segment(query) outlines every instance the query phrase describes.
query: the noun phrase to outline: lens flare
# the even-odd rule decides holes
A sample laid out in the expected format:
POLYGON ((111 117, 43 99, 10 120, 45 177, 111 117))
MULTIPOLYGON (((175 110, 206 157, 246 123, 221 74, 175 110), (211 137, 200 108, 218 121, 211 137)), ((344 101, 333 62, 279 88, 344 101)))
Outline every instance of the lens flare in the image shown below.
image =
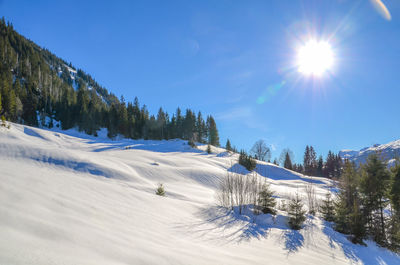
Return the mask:
POLYGON ((381 0, 370 0, 371 3, 377 12, 385 19, 389 21, 391 20, 391 15, 388 9, 385 5, 381 0))
POLYGON ((320 76, 332 67, 334 60, 334 55, 331 47, 328 42, 322 41, 311 40, 306 43, 298 50, 297 59, 298 71, 303 74, 307 75, 320 76))

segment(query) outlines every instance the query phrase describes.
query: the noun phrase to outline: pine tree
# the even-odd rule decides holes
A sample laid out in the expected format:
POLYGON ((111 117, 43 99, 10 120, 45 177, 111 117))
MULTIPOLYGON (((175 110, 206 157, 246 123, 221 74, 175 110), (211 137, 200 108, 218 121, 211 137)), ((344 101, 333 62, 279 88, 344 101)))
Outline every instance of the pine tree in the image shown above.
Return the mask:
POLYGON ((202 143, 206 142, 204 140, 205 136, 206 136, 204 132, 205 128, 204 129, 205 125, 204 120, 203 120, 201 112, 199 111, 197 116, 196 125, 197 141, 201 143, 202 143))
POLYGON ((257 164, 255 159, 253 158, 249 155, 243 150, 242 150, 239 155, 238 163, 243 166, 249 171, 251 171, 255 169, 257 164))
POLYGON ((399 253, 400 251, 400 217, 397 215, 393 214, 390 219, 390 221, 388 227, 388 235, 389 247, 391 250, 399 253))
POLYGON ((317 164, 316 175, 320 177, 323 177, 323 169, 324 163, 323 158, 320 154, 317 164))
POLYGON ((316 174, 317 162, 316 157, 316 153, 313 147, 314 146, 310 146, 310 150, 309 148, 310 154, 310 158, 309 171, 310 175, 314 175, 316 174))
POLYGON ((161 182, 156 190, 156 195, 163 196, 165 196, 165 191, 162 183, 161 182))
POLYGON ((329 178, 333 178, 335 175, 335 157, 332 151, 329 151, 326 160, 324 173, 325 177, 329 178))
POLYGON ((261 208, 261 209, 264 214, 268 213, 275 214, 276 212, 274 209, 276 202, 275 198, 273 196, 274 194, 270 189, 269 185, 266 183, 265 182, 262 186, 261 190, 259 193, 258 199, 258 203, 261 208))
POLYGON ((329 191, 326 195, 325 199, 322 201, 322 205, 320 207, 320 212, 322 213, 323 217, 326 221, 330 222, 334 221, 335 214, 334 211, 335 207, 334 205, 334 201, 332 200, 332 196, 330 192, 329 191))
POLYGON ((335 203, 335 229, 340 232, 347 234, 352 233, 351 215, 354 211, 354 205, 359 205, 358 201, 360 200, 358 192, 359 178, 359 174, 354 164, 354 163, 346 160, 343 173, 340 178, 339 187, 340 185, 340 191, 337 197, 337 201, 335 203))
POLYGON ((349 222, 350 232, 353 236, 352 241, 353 243, 362 244, 363 244, 363 238, 364 238, 366 234, 365 223, 364 217, 361 211, 359 203, 357 200, 355 200, 353 206, 349 215, 349 222))
POLYGON ((4 115, 3 115, 0 117, 1 123, 0 125, 3 127, 6 127, 6 119, 4 115))
POLYGON ((350 233, 349 220, 349 209, 347 206, 346 200, 343 196, 343 194, 338 195, 338 200, 334 202, 335 210, 335 215, 334 220, 335 224, 334 226, 335 230, 341 233, 348 234, 350 233))
POLYGON ((376 242, 381 245, 385 245, 386 243, 385 221, 384 210, 388 203, 386 199, 387 192, 388 192, 390 176, 385 163, 379 158, 378 154, 371 154, 367 159, 364 169, 361 182, 361 191, 365 199, 364 208, 365 214, 369 227, 369 231, 373 236, 376 242))
POLYGON ((338 179, 340 177, 342 170, 342 165, 343 163, 341 158, 338 153, 335 157, 334 155, 334 171, 333 178, 338 179))
POLYGON ((284 168, 291 170, 293 169, 292 163, 289 153, 287 152, 285 156, 284 164, 284 168))
POLYGON ((208 135, 209 139, 208 143, 212 145, 218 147, 220 145, 219 142, 219 135, 216 124, 214 119, 210 114, 207 119, 208 135))
POLYGON ((299 196, 297 192, 295 196, 295 197, 290 200, 288 208, 289 207, 288 211, 289 217, 289 224, 291 228, 295 230, 299 230, 306 219, 305 213, 307 212, 303 209, 303 205, 302 201, 299 196))
POLYGON ((310 160, 310 150, 308 144, 305 149, 303 161, 303 166, 306 170, 307 168, 307 172, 309 170, 310 160))
POLYGON ((397 164, 393 169, 393 179, 390 191, 391 206, 393 209, 389 224, 388 233, 388 238, 390 249, 397 252, 400 252, 400 164, 397 164))
POLYGON ((225 146, 225 149, 228 151, 232 151, 232 147, 229 139, 228 138, 225 146))
POLYGON ((400 219, 400 164, 398 164, 394 167, 393 172, 393 179, 392 184, 390 189, 390 193, 391 205, 392 206, 394 210, 394 214, 398 216, 400 219))
POLYGON ((212 152, 210 144, 207 145, 207 150, 206 150, 208 154, 212 154, 210 153, 212 152))

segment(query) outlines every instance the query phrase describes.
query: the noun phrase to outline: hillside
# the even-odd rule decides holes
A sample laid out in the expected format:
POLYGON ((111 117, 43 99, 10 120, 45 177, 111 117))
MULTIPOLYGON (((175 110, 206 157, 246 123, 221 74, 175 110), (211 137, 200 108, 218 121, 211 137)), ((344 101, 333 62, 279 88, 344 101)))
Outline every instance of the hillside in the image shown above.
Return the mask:
POLYGON ((373 153, 378 153, 381 158, 387 161, 389 166, 394 165, 396 158, 400 158, 400 140, 396 140, 385 144, 377 144, 373 146, 364 148, 358 151, 352 150, 343 150, 338 153, 344 159, 348 159, 355 162, 357 164, 361 164, 365 163, 368 156, 373 153))
POLYGON ((190 109, 182 110, 177 106, 176 113, 169 115, 161 106, 156 114, 151 114, 146 105, 140 106, 139 101, 136 97, 132 102, 126 102, 123 96, 119 99, 105 88, 96 82, 92 76, 79 69, 16 32, 11 24, 3 18, 0 22, 0 115, 10 121, 31 126, 51 128, 57 126, 65 130, 75 128, 87 134, 97 136, 99 128, 107 128, 109 138, 114 138, 122 134, 125 138, 138 139, 167 139, 178 138, 202 142, 209 142, 214 145, 219 145, 219 137, 216 123, 212 115, 202 116, 201 111, 195 112, 190 109))
MULTIPOLYGON (((72 131, 45 130, 11 123, 11 129, 0 128, 0 169, 1 173, 0 198, 0 264, 211 264, 400 264, 400 257, 367 241, 368 247, 354 245, 347 240, 345 236, 334 231, 330 224, 317 217, 309 217, 303 229, 297 232, 287 228, 287 215, 280 210, 275 220, 269 215, 258 215, 254 223, 249 215, 240 216, 217 206, 215 196, 219 181, 235 163, 237 157, 215 147, 212 154, 205 153, 206 145, 193 150, 184 140, 152 141, 123 139, 112 142, 108 139, 104 130, 99 132, 99 138, 72 131), (154 195, 158 183, 163 183, 166 189, 166 198, 154 195)), ((286 200, 296 192, 304 195, 304 187, 311 182, 316 187, 317 195, 320 199, 333 184, 328 179, 310 178, 267 163, 259 163, 258 167, 275 192, 279 201, 286 200)))

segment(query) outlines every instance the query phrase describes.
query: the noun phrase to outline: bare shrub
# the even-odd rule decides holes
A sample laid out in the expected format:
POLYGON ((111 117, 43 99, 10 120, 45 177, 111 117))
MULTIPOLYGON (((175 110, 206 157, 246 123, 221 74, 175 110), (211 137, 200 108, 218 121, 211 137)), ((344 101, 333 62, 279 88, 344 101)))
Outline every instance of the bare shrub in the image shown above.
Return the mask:
POLYGON ((254 213, 256 214, 260 213, 259 208, 260 197, 262 193, 263 186, 261 182, 257 173, 253 172, 246 175, 228 171, 225 177, 220 181, 219 190, 217 196, 220 205, 224 207, 233 209, 235 206, 238 207, 239 214, 242 214, 244 209, 249 205, 254 205, 254 213))
POLYGON ((315 188, 313 184, 314 183, 309 183, 305 186, 305 190, 308 204, 308 213, 312 215, 315 215, 317 211, 318 207, 318 202, 316 196, 315 188))

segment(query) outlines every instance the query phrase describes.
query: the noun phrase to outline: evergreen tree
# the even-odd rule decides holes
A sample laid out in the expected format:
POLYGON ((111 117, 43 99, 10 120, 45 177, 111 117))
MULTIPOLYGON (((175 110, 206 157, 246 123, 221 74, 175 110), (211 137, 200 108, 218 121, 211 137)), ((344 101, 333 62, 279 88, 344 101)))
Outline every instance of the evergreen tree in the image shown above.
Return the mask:
POLYGON ((207 150, 206 150, 208 154, 212 154, 210 153, 212 152, 210 144, 207 145, 207 150))
POLYGON ((319 177, 323 177, 323 169, 324 163, 322 155, 321 157, 320 155, 317 163, 316 175, 319 177))
POLYGON ((213 145, 218 147, 220 145, 219 142, 219 135, 216 124, 214 119, 210 114, 207 119, 207 126, 208 130, 209 144, 213 145))
POLYGON ((310 149, 308 145, 307 144, 305 151, 303 161, 304 172, 305 174, 309 174, 310 172, 310 164, 311 166, 310 158, 311 160, 310 155, 310 149))
POLYGON ((332 196, 330 192, 329 191, 326 195, 325 199, 322 201, 322 205, 320 206, 320 210, 322 214, 324 219, 329 222, 335 221, 334 220, 335 215, 334 211, 335 207, 334 202, 332 199, 332 196))
POLYGON ((195 131, 194 132, 196 125, 196 118, 193 112, 189 109, 188 110, 187 108, 186 113, 183 123, 183 139, 189 140, 192 139, 195 131))
POLYGON ((291 228, 295 230, 299 230, 306 219, 305 213, 307 212, 303 209, 303 205, 302 201, 299 196, 297 192, 295 196, 295 197, 290 200, 288 208, 289 207, 288 211, 289 217, 289 224, 291 228))
POLYGON ((314 146, 310 146, 310 162, 309 169, 310 175, 314 175, 316 174, 317 162, 316 157, 316 153, 313 147, 314 146))
MULTIPOLYGON (((156 127, 158 132, 156 134, 156 139, 166 139, 166 133, 167 119, 166 114, 160 106, 157 116, 157 118, 156 127)), ((193 124, 192 126, 194 127, 193 124)), ((193 127, 192 130, 194 129, 193 127)), ((190 138, 189 140, 191 140, 190 138)))
POLYGON ((386 164, 379 158, 378 154, 371 154, 368 158, 363 170, 361 185, 361 192, 365 199, 364 202, 364 211, 367 221, 370 233, 373 235, 374 239, 378 244, 385 245, 386 241, 385 222, 384 210, 388 203, 386 198, 389 186, 390 175, 386 167, 386 164))
POLYGON ((334 171, 333 178, 339 179, 338 178, 340 177, 342 170, 342 160, 338 153, 335 157, 334 162, 334 171))
POLYGON ((197 117, 196 123, 197 141, 201 143, 205 143, 205 138, 207 134, 206 131, 206 126, 201 113, 199 110, 197 117))
POLYGON ((350 212, 345 199, 343 196, 344 194, 341 194, 342 196, 339 196, 337 201, 334 203, 335 209, 335 215, 334 220, 335 224, 334 226, 336 231, 340 232, 341 233, 348 234, 350 233, 349 220, 349 212, 350 212))
POLYGON ((163 196, 165 196, 165 191, 162 183, 161 182, 156 190, 156 195, 163 196))
POLYGON ((399 253, 400 251, 400 218, 397 214, 393 214, 390 219, 390 221, 388 227, 388 234, 389 248, 394 251, 399 253))
POLYGON ((232 147, 229 139, 228 138, 225 146, 225 149, 228 151, 232 151, 232 147))
POLYGON ((396 164, 396 165, 393 169, 393 179, 390 191, 391 206, 393 209, 390 220, 389 225, 388 237, 390 249, 397 252, 400 252, 400 164, 396 164))
POLYGON ((1 121, 1 125, 2 127, 6 127, 6 119, 4 115, 1 115, 0 119, 1 121))
POLYGON ((249 155, 243 150, 242 150, 239 155, 239 158, 238 163, 243 166, 249 171, 253 171, 256 167, 257 164, 254 158, 253 158, 249 155))
POLYGON ((184 119, 181 113, 181 111, 179 107, 178 107, 176 111, 176 127, 175 131, 176 133, 175 137, 183 139, 183 123, 184 119))
POLYGON ((261 208, 261 209, 264 214, 268 213, 275 214, 276 212, 274 209, 276 202, 275 198, 273 196, 274 194, 270 189, 269 185, 266 183, 265 182, 262 186, 261 190, 259 193, 258 199, 258 203, 261 208))
POLYGON ((324 175, 329 178, 333 178, 335 175, 335 157, 332 151, 329 151, 326 160, 325 169, 324 171, 324 175))
POLYGON ((353 236, 352 241, 354 243, 363 244, 363 239, 366 235, 365 222, 363 214, 362 214, 358 200, 355 200, 353 205, 352 210, 349 215, 349 220, 350 232, 353 236))
POLYGON ((400 164, 398 164, 394 167, 393 172, 393 179, 392 184, 390 189, 390 193, 391 205, 392 206, 394 210, 394 214, 398 216, 400 219, 400 164))
POLYGON ((284 168, 291 170, 293 169, 292 163, 289 153, 287 152, 285 156, 284 164, 284 168))
POLYGON ((353 162, 347 161, 345 163, 344 170, 339 183, 340 191, 337 197, 337 201, 335 203, 335 229, 342 233, 348 234, 352 232, 351 215, 355 210, 353 205, 359 205, 358 201, 360 200, 357 188, 359 184, 359 175, 355 166, 353 162))
POLYGON ((291 166, 293 169, 293 165, 290 165, 294 159, 294 155, 292 151, 288 148, 284 148, 281 152, 280 156, 279 157, 279 161, 282 167, 286 166, 285 165, 285 162, 287 162, 287 166, 291 166))

